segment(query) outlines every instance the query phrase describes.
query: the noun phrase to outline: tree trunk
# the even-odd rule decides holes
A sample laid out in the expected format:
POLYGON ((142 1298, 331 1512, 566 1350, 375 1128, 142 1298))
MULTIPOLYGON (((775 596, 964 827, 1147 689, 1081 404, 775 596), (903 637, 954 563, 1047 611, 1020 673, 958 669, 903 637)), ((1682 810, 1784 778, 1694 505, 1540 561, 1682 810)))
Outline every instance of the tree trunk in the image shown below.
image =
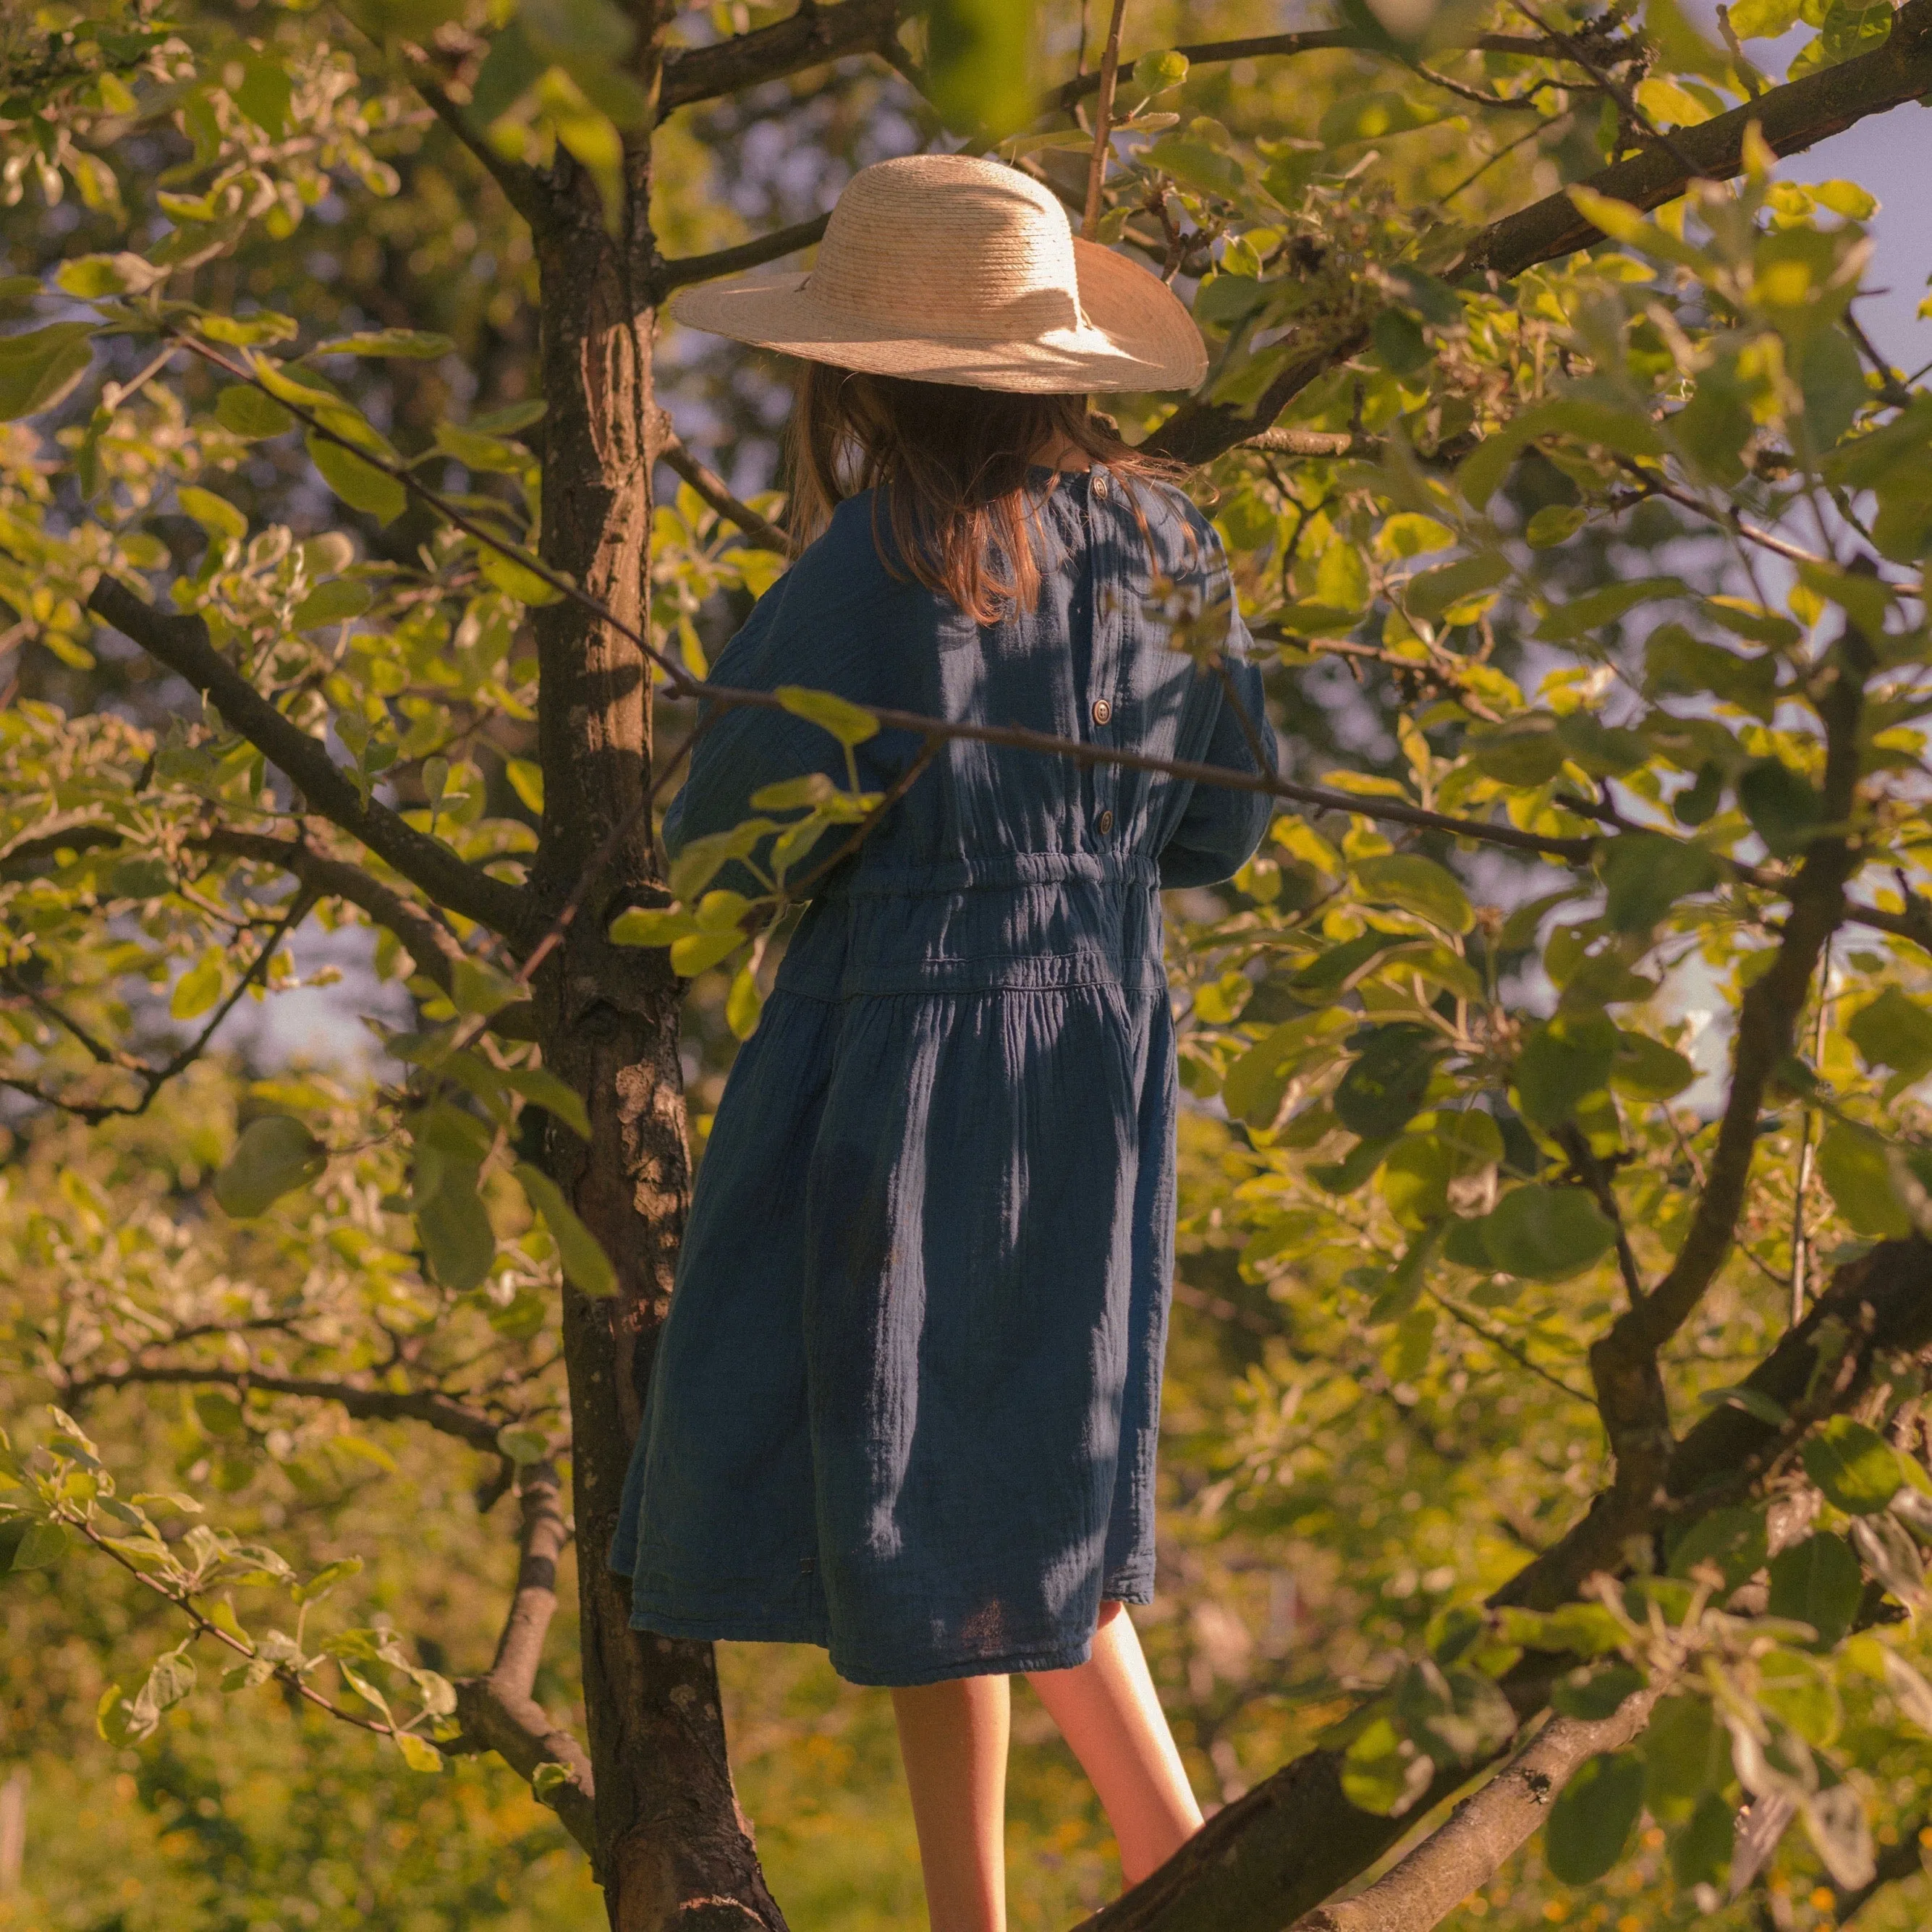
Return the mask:
MULTIPOLYGON (((564 1332, 574 1443, 572 1469, 585 1705, 596 1790, 598 1875, 614 1932, 782 1928, 731 1787, 712 1646, 650 1636, 630 1628, 628 1588, 605 1566, 650 1358, 666 1306, 688 1199, 689 1168, 678 1048, 679 986, 662 952, 612 946, 604 938, 605 908, 657 876, 647 796, 651 758, 650 666, 634 643, 565 599, 535 613, 542 680, 539 736, 546 802, 532 884, 541 934, 611 837, 631 823, 533 987, 546 1062, 584 1097, 592 1133, 587 1148, 554 1125, 550 1166, 617 1268, 619 1293, 595 1302, 566 1288, 564 1332)), ((647 622, 650 482, 656 448, 650 234, 640 214, 618 238, 606 232, 594 186, 560 155, 558 214, 538 232, 546 424, 542 555, 639 631, 647 622)), ((634 160, 632 206, 646 208, 647 158, 634 160)))

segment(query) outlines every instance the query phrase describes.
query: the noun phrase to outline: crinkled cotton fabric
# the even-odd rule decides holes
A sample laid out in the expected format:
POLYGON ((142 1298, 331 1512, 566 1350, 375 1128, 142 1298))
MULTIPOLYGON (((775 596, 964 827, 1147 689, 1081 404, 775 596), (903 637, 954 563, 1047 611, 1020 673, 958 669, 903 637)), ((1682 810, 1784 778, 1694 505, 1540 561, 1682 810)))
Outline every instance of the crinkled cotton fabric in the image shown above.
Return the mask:
MULTIPOLYGON (((1154 1585, 1155 1453, 1172 1264, 1176 1078, 1159 892, 1224 879, 1257 847, 1270 817, 1266 796, 958 739, 947 743, 857 851, 828 873, 792 938, 760 1022, 731 1070, 706 1150, 609 1562, 632 1580, 634 1624, 676 1637, 814 1642, 848 1682, 896 1686, 1085 1661, 1102 1600, 1148 1602, 1154 1585)), ((712 671, 722 686, 825 688, 859 704, 1010 726, 1251 773, 1276 755, 1216 537, 1179 491, 1095 470, 1033 472, 1043 588, 1035 609, 985 626, 881 561, 869 494, 855 497, 759 602, 712 671), (1174 644, 1172 616, 1190 598, 1229 623, 1233 692, 1174 644)), ((821 728, 784 712, 736 708, 711 719, 664 826, 670 851, 741 822, 759 788, 815 770, 847 784, 844 752, 821 728)), ((856 748, 862 785, 884 790, 918 752, 917 740, 884 732, 856 748)))

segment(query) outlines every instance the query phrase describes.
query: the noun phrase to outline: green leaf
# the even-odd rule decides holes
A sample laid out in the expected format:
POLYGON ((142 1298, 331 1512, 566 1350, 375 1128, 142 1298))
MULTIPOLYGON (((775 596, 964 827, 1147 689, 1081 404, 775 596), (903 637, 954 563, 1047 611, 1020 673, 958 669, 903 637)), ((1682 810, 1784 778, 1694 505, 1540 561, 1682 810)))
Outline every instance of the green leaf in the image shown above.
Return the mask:
POLYGON ((232 99, 248 117, 274 138, 280 139, 288 130, 294 84, 286 69, 271 58, 256 58, 248 61, 242 84, 233 91, 232 99))
POLYGON ((1403 604, 1412 616, 1433 622, 1452 608, 1502 583, 1510 574, 1509 561, 1498 552, 1488 552, 1411 576, 1400 591, 1403 604))
POLYGON ((697 931, 696 922, 691 914, 678 908, 632 908, 617 916, 609 928, 609 938, 614 944, 633 946, 664 946, 697 931))
POLYGON ((1548 548, 1560 545, 1582 527, 1588 513, 1582 506, 1552 504, 1538 510, 1530 518, 1525 529, 1525 538, 1533 548, 1548 548))
POLYGON ((1336 1090, 1332 1105, 1342 1125, 1366 1141, 1384 1140, 1397 1133, 1421 1107, 1438 1059, 1445 1049, 1442 1037, 1428 1028, 1406 1022, 1363 1029, 1348 1042, 1358 1054, 1336 1090))
POLYGON ((1868 1066, 1883 1066, 1895 1070, 1909 1084, 1932 1071, 1932 1013, 1896 986, 1887 988, 1877 998, 1859 1010, 1846 1024, 1846 1030, 1868 1066))
POLYGON ((369 608, 374 598, 369 584, 356 579, 338 578, 320 585, 308 593, 296 608, 292 620, 296 629, 314 628, 350 621, 369 608))
POLYGON ((414 359, 436 359, 453 352, 456 346, 452 338, 445 334, 392 327, 375 331, 362 331, 320 343, 308 353, 312 358, 340 353, 366 358, 394 358, 414 359))
POLYGON ((506 1426, 498 1431, 496 1444, 502 1454, 520 1466, 525 1466, 542 1460, 548 1451, 548 1439, 542 1431, 532 1428, 506 1426))
POLYGON ((800 777, 766 785, 752 794, 748 802, 754 811, 773 812, 813 808, 832 796, 837 789, 830 778, 823 772, 811 772, 800 777))
POLYGON ((177 981, 170 1000, 170 1016, 183 1022, 197 1018, 214 1006, 222 995, 225 977, 224 953, 219 948, 212 948, 177 981))
POLYGON ((1325 146, 1334 147, 1373 140, 1432 125, 1444 118, 1444 110, 1434 105, 1412 101, 1403 94, 1390 90, 1346 94, 1323 114, 1317 136, 1325 146))
POLYGON ((517 559, 490 548, 478 548, 476 561, 480 573, 491 586, 528 607, 540 608, 558 601, 563 594, 535 570, 517 559))
POLYGON ((1720 1790, 1706 1790, 1699 1798, 1690 1821, 1672 1845, 1670 1855, 1672 1874, 1678 1884, 1688 1888, 1700 1883, 1717 1886, 1724 1882, 1732 1864, 1735 1850, 1736 1808, 1720 1790))
POLYGON ((1602 1014, 1576 1016, 1560 1014, 1532 1031, 1516 1061, 1515 1081, 1522 1112, 1536 1124, 1552 1130, 1565 1124, 1585 1098, 1602 1090, 1608 1083, 1616 1057, 1619 1036, 1615 1024, 1602 1014))
POLYGON ((1778 38, 1790 30, 1798 21, 1802 0, 1737 0, 1730 10, 1730 23, 1740 39, 1778 38))
POLYGON ((303 1122, 286 1114, 268 1114, 250 1122, 242 1132, 232 1157, 213 1183, 215 1198, 225 1212, 238 1220, 261 1215, 281 1196, 317 1178, 326 1166, 326 1151, 303 1122))
POLYGON ((1639 1744, 1646 1768, 1645 1800, 1654 1814, 1679 1816, 1703 1790, 1712 1770, 1713 1750, 1720 1733, 1709 1697, 1685 1694, 1660 1698, 1654 1706, 1639 1744))
POLYGON ((1484 1246, 1498 1270, 1526 1279, 1557 1282, 1580 1272, 1596 1262, 1614 1245, 1615 1228, 1590 1197, 1580 1189, 1534 1184, 1519 1186, 1504 1195, 1495 1209, 1478 1222, 1484 1246))
POLYGON ((362 1557, 352 1556, 327 1563, 304 1582, 295 1586, 290 1592, 294 1601, 299 1605, 320 1600, 329 1594, 338 1583, 360 1574, 364 1567, 362 1557))
POLYGON ((1376 314, 1370 328, 1371 346, 1384 368, 1397 376, 1411 375, 1432 364, 1436 355, 1420 325, 1402 310, 1389 307, 1376 314))
POLYGON ((1771 1427, 1781 1430, 1789 1425, 1792 1418, 1784 1407, 1765 1392, 1743 1384, 1706 1390, 1700 1393, 1699 1401, 1708 1408, 1732 1407, 1771 1427))
POLYGON ((778 686, 774 694, 785 710, 822 726, 846 747, 850 748, 875 736, 879 728, 876 718, 870 712, 831 693, 793 686, 778 686))
POLYGON ((431 1268, 438 1280, 455 1293, 466 1293, 481 1285, 488 1275, 495 1258, 495 1238, 477 1187, 477 1170, 448 1158, 434 1160, 434 1189, 424 1190, 430 1158, 419 1148, 413 1208, 418 1234, 431 1268))
POLYGON ((1811 1624, 1823 1647, 1832 1647, 1849 1631, 1862 1598, 1864 1580, 1858 1558, 1843 1537, 1820 1532, 1780 1552, 1770 1563, 1768 1614, 1811 1624))
POLYGON ((240 542, 247 536, 248 526, 247 518, 240 508, 212 491, 191 485, 179 488, 176 496, 182 510, 218 542, 240 542))
POLYGON ((412 1770, 423 1774, 439 1774, 446 1769, 447 1762, 443 1754, 428 1740, 416 1732, 399 1729, 393 1732, 396 1744, 406 1766, 412 1770))
POLYGON ((983 131, 998 139, 1013 133, 1033 118, 1036 110, 1033 56, 1036 30, 1034 10, 1028 0, 926 0, 927 87, 934 105, 948 126, 960 132, 983 131))
POLYGON ((222 1390, 212 1390, 196 1392, 192 1402, 197 1421, 208 1434, 219 1437, 239 1437, 246 1432, 245 1413, 234 1396, 222 1390))
POLYGON ((1545 1834, 1545 1860, 1552 1874, 1566 1885, 1581 1886, 1594 1883, 1620 1862, 1633 1834, 1642 1802, 1644 1778, 1642 1764, 1633 1754, 1600 1754, 1587 1760, 1559 1793, 1552 1808, 1545 1834))
POLYGON ((1818 1150, 1818 1171, 1846 1222, 1859 1234, 1874 1238, 1904 1237, 1913 1232, 1912 1220, 1894 1186, 1886 1143, 1871 1131, 1843 1120, 1835 1120, 1827 1129, 1818 1150))
POLYGON ((0 421, 13 421, 39 413, 62 401, 87 372, 92 364, 92 341, 98 325, 90 322, 58 322, 35 330, 0 338, 0 421))
POLYGON ((254 440, 282 435, 295 426, 295 418, 280 403, 253 385, 238 382, 222 390, 215 399, 214 415, 223 427, 236 436, 254 440))
POLYGON ((166 272, 138 254, 124 252, 81 256, 63 265, 56 272, 56 282, 64 292, 82 299, 94 300, 123 294, 141 292, 162 278, 166 272))
POLYGON ((1593 1670, 1581 1669, 1559 1680, 1552 1693, 1551 1705, 1561 1715, 1589 1721, 1598 1720, 1611 1716, 1629 1697, 1643 1688, 1648 1681, 1643 1674, 1627 1664, 1618 1662, 1593 1670))
POLYGON ((1365 859, 1357 862, 1354 871, 1364 897, 1370 902, 1394 904, 1423 918, 1448 932, 1466 933, 1474 923, 1474 910, 1460 883, 1443 866, 1420 855, 1397 854, 1365 859))
POLYGON ((466 956, 454 962, 449 996, 459 1012, 471 1016, 488 1017, 521 998, 521 989, 512 980, 479 961, 466 956))
POLYGON ((513 758, 506 762, 506 774, 520 801, 531 811, 541 815, 544 803, 544 780, 542 766, 532 760, 513 758))
POLYGON ((1653 1101, 1671 1099, 1694 1084, 1697 1076, 1696 1066, 1687 1056, 1640 1032, 1619 1030, 1617 1054, 1611 1070, 1610 1084, 1614 1091, 1634 1100, 1653 1101))
POLYGON ((373 515, 385 525, 394 519, 407 506, 407 494, 402 484, 359 456, 313 431, 305 439, 308 454, 332 490, 352 508, 373 515))
POLYGON ((58 1562, 70 1546, 70 1533, 62 1523, 48 1521, 30 1524, 14 1549, 10 1568, 15 1571, 47 1568, 58 1562))
POLYGON ((748 1038, 757 1026, 764 1000, 753 968, 748 963, 734 976, 726 1002, 726 1021, 734 1037, 741 1040, 748 1038))
POLYGON ((1614 930, 1622 932, 1646 933, 1672 911, 1680 900, 1710 890, 1721 876, 1721 868, 1714 856, 1697 844, 1654 832, 1625 832, 1610 841, 1602 863, 1606 887, 1605 919, 1614 930))
POLYGON ((1850 1515, 1870 1515, 1884 1508, 1906 1480, 1897 1453, 1873 1429, 1847 1416, 1833 1416, 1804 1443, 1802 1458, 1806 1473, 1832 1504, 1850 1515))
POLYGON ((1749 712, 1767 724, 1773 716, 1777 700, 1778 661, 1767 652, 1742 655, 1726 646, 1695 636, 1683 624, 1671 620, 1652 631, 1645 645, 1645 690, 1647 695, 1702 698, 1707 694, 1749 712))
POLYGON ((598 1240, 567 1202, 556 1184, 530 1162, 519 1162, 514 1171, 534 1210, 542 1217, 557 1248, 565 1276, 582 1293, 593 1298, 605 1298, 617 1292, 616 1272, 598 1240))
POLYGON ((1834 1687, 1818 1660, 1798 1650, 1780 1646, 1758 1658, 1757 1701, 1761 1708, 1804 1741, 1817 1748, 1826 1748, 1834 1741, 1842 1722, 1842 1710, 1834 1687))
POLYGON ((1340 1783, 1346 1798, 1359 1810, 1382 1816, 1399 1816, 1412 1808, 1429 1786, 1435 1768, 1432 1760, 1401 1735, 1388 1717, 1378 1716, 1371 1720, 1350 1743, 1344 1756, 1340 1783))
POLYGON ((1545 642, 1569 642, 1619 619, 1640 604, 1662 597, 1684 595, 1688 586, 1676 577, 1660 577, 1614 584, 1586 592, 1552 609, 1540 621, 1535 634, 1545 642))
POLYGON ((1744 767, 1735 782, 1738 801, 1769 852, 1775 857, 1795 856, 1805 850, 1824 818, 1823 800, 1809 781, 1775 757, 1755 760, 1744 767))
POLYGON ((500 1076, 503 1084, 525 1100, 556 1117, 580 1139, 587 1142, 590 1138, 590 1124, 584 1104, 578 1093, 548 1068, 531 1067, 503 1070, 500 1076))
POLYGON ((1472 735, 1467 741, 1471 762, 1482 775, 1505 784, 1526 788, 1542 784, 1556 777, 1569 754, 1555 718, 1546 713, 1527 713, 1493 729, 1472 735))
POLYGON ((692 980, 721 962, 746 943, 747 935, 735 928, 720 932, 693 932, 671 942, 670 959, 674 970, 681 977, 692 980))
POLYGON ((1696 1521, 1669 1547, 1669 1574, 1688 1579, 1700 1564, 1712 1564, 1721 1574, 1726 1589, 1736 1589, 1765 1564, 1768 1550, 1768 1538, 1762 1511, 1736 1507, 1713 1510, 1696 1521))

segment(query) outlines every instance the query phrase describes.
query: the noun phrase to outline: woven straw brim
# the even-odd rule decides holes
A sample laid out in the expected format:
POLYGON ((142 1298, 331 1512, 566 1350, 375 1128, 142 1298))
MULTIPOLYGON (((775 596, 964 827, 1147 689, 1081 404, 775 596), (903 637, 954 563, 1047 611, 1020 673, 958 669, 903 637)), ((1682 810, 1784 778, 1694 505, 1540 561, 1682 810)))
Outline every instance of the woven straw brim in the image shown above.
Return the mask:
POLYGON ((1084 326, 1055 328, 1028 340, 990 340, 963 316, 962 331, 895 336, 860 316, 828 310, 812 296, 804 272, 741 277, 692 288, 673 298, 670 313, 680 323, 782 352, 865 372, 1011 392, 1069 394, 1192 388, 1206 373, 1207 352, 1187 309, 1159 278, 1108 248, 1074 237, 1073 246, 1084 326))

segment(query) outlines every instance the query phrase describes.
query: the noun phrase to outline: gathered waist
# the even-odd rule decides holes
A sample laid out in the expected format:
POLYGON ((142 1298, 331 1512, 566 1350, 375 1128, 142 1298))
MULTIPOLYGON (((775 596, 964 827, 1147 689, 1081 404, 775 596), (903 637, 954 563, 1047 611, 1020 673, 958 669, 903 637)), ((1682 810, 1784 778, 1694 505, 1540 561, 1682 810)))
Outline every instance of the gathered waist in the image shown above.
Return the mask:
POLYGON ((1160 882, 1156 862, 1137 853, 1108 854, 1079 851, 1012 852, 926 864, 859 864, 844 877, 830 884, 823 897, 829 900, 908 896, 952 896, 961 893, 1071 884, 1136 886, 1157 890, 1160 882))
POLYGON ((1132 992, 1166 987, 1158 866, 1133 854, 1010 853, 934 865, 861 867, 836 883, 809 908, 793 939, 778 980, 787 989, 818 998, 1106 985, 1132 992))

